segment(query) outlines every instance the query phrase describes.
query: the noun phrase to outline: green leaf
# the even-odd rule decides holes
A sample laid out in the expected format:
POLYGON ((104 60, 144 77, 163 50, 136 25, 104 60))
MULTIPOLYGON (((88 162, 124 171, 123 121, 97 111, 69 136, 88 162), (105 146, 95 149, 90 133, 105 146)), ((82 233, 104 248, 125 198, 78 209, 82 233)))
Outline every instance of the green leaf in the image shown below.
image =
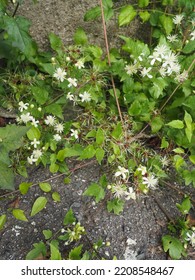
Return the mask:
POLYGON ((33 141, 36 137, 36 140, 39 140, 41 136, 41 134, 40 130, 36 127, 32 126, 30 129, 29 131, 28 129, 27 135, 28 139, 33 141))
POLYGON ((31 214, 31 216, 33 216, 40 212, 43 208, 44 210, 45 205, 46 207, 47 199, 44 197, 38 197, 35 201, 32 207, 31 214))
POLYGON ((118 21, 119 19, 119 26, 127 25, 128 24, 134 19, 137 14, 133 7, 134 6, 128 5, 127 5, 120 10, 118 21))
POLYGON ((58 117, 63 120, 64 116, 63 118, 62 107, 62 106, 58 104, 54 103, 52 104, 51 104, 45 107, 45 112, 50 114, 54 114, 53 115, 58 117))
POLYGON ((96 158, 99 164, 101 164, 102 161, 104 157, 105 153, 105 152, 102 148, 98 148, 96 151, 96 158))
POLYGON ((43 230, 43 234, 46 240, 50 239, 52 236, 52 231, 50 230, 43 230))
POLYGON ((27 254, 26 259, 27 260, 33 260, 39 258, 37 257, 42 257, 46 256, 47 250, 46 246, 41 240, 41 242, 33 244, 34 248, 35 249, 33 249, 27 254))
POLYGON ((59 250, 59 242, 56 240, 52 240, 50 243, 50 247, 51 255, 50 259, 53 260, 62 260, 61 254, 59 250))
POLYGON ((14 124, 10 124, 12 125, 8 125, 5 127, 1 127, 0 130, 0 140, 1 138, 0 147, 1 148, 2 144, 6 150, 7 151, 14 151, 22 146, 23 143, 22 138, 27 132, 29 129, 28 127, 24 126, 18 126, 14 124))
POLYGON ((88 196, 96 197, 95 198, 96 203, 97 203, 103 199, 104 199, 105 195, 105 192, 103 188, 96 183, 92 183, 85 191, 83 194, 83 195, 88 196))
POLYGON ((95 6, 97 7, 92 8, 85 13, 84 17, 84 21, 89 21, 94 20, 101 16, 101 11, 100 6, 95 6))
POLYGON ((195 48, 195 40, 192 40, 188 42, 185 46, 182 51, 183 53, 188 54, 192 52, 194 52, 195 48))
POLYGON ((190 161, 194 164, 195 164, 195 155, 190 155, 192 156, 189 156, 190 161))
POLYGON ((186 111, 185 112, 184 121, 185 121, 187 128, 186 127, 185 132, 189 142, 191 142, 191 140, 193 133, 192 118, 190 114, 186 111))
POLYGON ((80 260, 81 258, 81 254, 83 245, 80 245, 80 246, 73 248, 69 253, 69 259, 72 260, 80 260))
POLYGON ((14 190, 14 174, 12 169, 6 164, 0 161, 0 189, 13 190, 14 190))
POLYGON ((152 133, 157 133, 162 127, 164 123, 163 122, 162 118, 160 116, 156 116, 158 117, 153 118, 151 122, 152 133))
POLYGON ((128 110, 128 114, 132 116, 136 116, 140 115, 141 111, 142 111, 142 107, 139 101, 137 100, 135 100, 131 105, 129 109, 128 110))
POLYGON ((87 35, 86 34, 82 28, 80 27, 78 28, 77 29, 74 35, 74 40, 75 44, 80 45, 86 45, 88 41, 87 35))
POLYGON ((176 203, 177 208, 179 209, 181 213, 185 215, 188 214, 191 208, 192 207, 191 202, 189 197, 188 197, 184 198, 184 199, 181 204, 176 203))
POLYGON ((170 122, 165 125, 175 128, 180 129, 184 128, 184 124, 183 121, 178 120, 174 120, 170 122))
POLYGON ((139 15, 143 22, 144 22, 148 21, 150 17, 150 13, 147 11, 141 11, 140 10, 139 15))
POLYGON ((31 37, 29 34, 30 21, 29 21, 25 18, 20 16, 14 17, 5 16, 4 19, 4 27, 8 35, 9 40, 12 42, 12 46, 17 48, 29 58, 30 58, 36 54, 36 46, 31 37))
POLYGON ((0 230, 2 230, 6 222, 6 215, 4 214, 0 216, 0 230))
POLYGON ((119 199, 116 198, 107 202, 107 209, 109 212, 113 211, 114 213, 118 215, 123 211, 124 205, 124 201, 123 201, 119 199))
POLYGON ((122 137, 122 131, 123 133, 122 128, 122 124, 119 122, 114 128, 114 129, 111 134, 111 136, 115 138, 116 140, 120 139, 121 135, 122 137))
POLYGON ((41 105, 45 104, 48 99, 48 95, 49 95, 47 90, 41 87, 36 86, 32 86, 31 89, 32 93, 34 96, 37 103, 41 105))
POLYGON ((52 49, 56 51, 59 55, 62 54, 63 44, 62 40, 56 35, 54 33, 50 33, 49 36, 49 38, 52 49))
POLYGON ((63 162, 65 158, 79 156, 83 153, 82 152, 83 148, 78 144, 74 145, 75 146, 68 148, 70 147, 68 147, 64 149, 59 151, 57 155, 57 160, 60 160, 58 161, 63 162))
POLYGON ((159 19, 162 26, 166 33, 166 35, 168 35, 172 32, 173 28, 173 23, 172 18, 163 14, 163 15, 160 16, 159 19))
POLYGON ((40 187, 42 191, 46 192, 50 192, 52 188, 50 184, 45 182, 41 182, 43 183, 39 183, 39 187, 40 187))
POLYGON ((98 128, 96 135, 96 142, 98 145, 102 145, 105 139, 104 132, 102 128, 98 128))
POLYGON ((183 245, 180 240, 176 238, 169 235, 166 235, 162 237, 163 247, 165 252, 169 251, 169 254, 171 258, 175 260, 179 260, 184 253, 184 250, 183 245))
POLYGON ((61 200, 60 194, 57 192, 53 192, 52 195, 52 199, 56 202, 60 202, 61 200))
POLYGON ((156 99, 157 99, 161 96, 163 95, 163 91, 166 86, 167 86, 167 82, 163 78, 159 77, 160 78, 156 78, 153 82, 153 85, 149 91, 152 97, 156 99))
POLYGON ((28 220, 25 215, 23 210, 19 209, 13 209, 12 213, 15 218, 22 221, 28 221, 28 220))
POLYGON ((87 146, 82 152, 80 156, 80 159, 89 159, 95 156, 96 152, 96 151, 93 146, 92 144, 91 144, 87 146))
POLYGON ((138 0, 138 5, 140 8, 147 7, 149 4, 149 0, 138 0))
POLYGON ((67 225, 72 224, 77 221, 76 220, 76 219, 73 212, 72 208, 70 208, 68 212, 66 214, 63 221, 63 225, 67 225))

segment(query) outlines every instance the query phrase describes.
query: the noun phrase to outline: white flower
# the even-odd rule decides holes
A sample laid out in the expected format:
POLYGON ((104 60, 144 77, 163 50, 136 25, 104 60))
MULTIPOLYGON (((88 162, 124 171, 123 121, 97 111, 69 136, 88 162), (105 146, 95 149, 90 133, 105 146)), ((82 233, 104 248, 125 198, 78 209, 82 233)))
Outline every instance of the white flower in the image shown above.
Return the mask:
POLYGON ((56 125, 55 123, 54 130, 57 131, 58 133, 62 133, 64 128, 63 125, 64 124, 58 123, 56 125))
POLYGON ((26 123, 32 120, 33 118, 30 114, 29 112, 25 114, 23 114, 20 116, 20 120, 25 123, 26 123))
POLYGON ((40 143, 40 141, 37 141, 35 137, 34 139, 31 143, 32 146, 33 144, 34 148, 37 148, 37 145, 41 144, 40 143))
POLYGON ((77 79, 73 78, 69 78, 67 79, 69 83, 68 86, 69 87, 73 86, 76 87, 77 87, 77 79))
POLYGON ((37 161, 38 160, 34 158, 32 154, 29 158, 28 156, 27 159, 28 163, 32 165, 33 163, 37 161))
POLYGON ((63 69, 59 67, 60 68, 57 68, 53 75, 53 77, 54 77, 58 80, 62 82, 64 81, 65 77, 67 74, 63 69))
POLYGON ((54 126, 56 123, 55 117, 50 115, 46 117, 45 122, 47 125, 54 126))
POLYGON ((57 142, 61 140, 61 136, 58 134, 56 134, 53 136, 55 141, 57 141, 57 142))
POLYGON ((76 139, 78 139, 79 135, 78 137, 78 130, 71 129, 71 133, 72 131, 71 136, 74 137, 76 139))
POLYGON ((176 76, 176 80, 179 82, 185 82, 183 81, 187 80, 188 76, 188 71, 184 71, 184 72, 176 76))
POLYGON ((161 158, 161 162, 163 167, 170 165, 169 164, 169 159, 165 156, 161 158))
POLYGON ((167 36, 168 41, 172 43, 172 42, 176 42, 178 39, 177 38, 177 34, 173 34, 175 35, 171 35, 167 36))
POLYGON ((143 77, 147 76, 148 78, 152 78, 152 75, 150 74, 149 73, 152 68, 151 67, 147 68, 144 67, 141 71, 141 76, 143 77))
POLYGON ((155 52, 158 57, 159 54, 159 57, 164 58, 166 54, 167 54, 169 50, 167 46, 162 44, 163 45, 159 45, 155 48, 155 52))
POLYGON ((118 167, 118 171, 116 172, 114 176, 117 177, 122 176, 123 178, 124 181, 127 177, 126 172, 128 175, 129 171, 123 167, 119 166, 118 167))
POLYGON ((163 67, 162 66, 159 70, 160 75, 163 77, 165 77, 167 75, 166 70, 167 69, 163 67))
POLYGON ((70 57, 66 57, 66 61, 68 62, 72 59, 70 57))
POLYGON ((91 97, 89 93, 85 91, 83 94, 79 94, 80 99, 81 97, 81 102, 89 102, 91 99, 91 97))
POLYGON ((124 197, 126 194, 126 187, 123 185, 112 185, 111 188, 111 190, 115 197, 118 198, 124 197))
POLYGON ((193 40, 191 41, 195 40, 195 30, 190 33, 191 39, 189 40, 193 40))
POLYGON ((148 57, 152 59, 150 63, 152 65, 154 65, 155 61, 157 61, 161 62, 162 60, 162 59, 158 52, 156 51, 154 51, 152 55, 151 55, 148 57))
POLYGON ((190 241, 190 242, 193 248, 194 246, 195 248, 195 232, 192 232, 191 235, 188 231, 186 241, 190 241))
POLYGON ((38 149, 34 150, 32 154, 35 159, 39 159, 42 155, 42 151, 38 149))
POLYGON ((139 171, 141 171, 141 174, 144 175, 147 173, 147 170, 145 166, 140 165, 140 167, 136 169, 139 171))
POLYGON ((152 175, 148 175, 147 177, 143 177, 143 183, 145 186, 146 184, 148 188, 155 189, 157 184, 158 184, 158 178, 156 178, 152 175))
POLYGON ((32 117, 31 122, 31 124, 35 127, 37 127, 39 123, 39 121, 38 120, 34 120, 36 119, 32 117))
POLYGON ((176 15, 173 19, 173 23, 177 25, 180 25, 182 20, 183 20, 184 16, 182 15, 176 15))
POLYGON ((126 198, 124 199, 128 200, 131 199, 135 200, 136 199, 136 195, 132 187, 129 187, 129 191, 127 192, 126 193, 126 198))
POLYGON ((71 100, 69 101, 74 101, 74 95, 70 93, 72 92, 68 92, 67 97, 67 99, 71 100))
POLYGON ((28 109, 29 103, 23 103, 23 101, 20 101, 19 104, 19 111, 22 112, 24 110, 28 109))
POLYGON ((75 62, 75 66, 79 69, 84 68, 84 64, 82 60, 78 60, 76 64, 75 62))
POLYGON ((135 64, 129 64, 131 65, 127 65, 126 64, 125 69, 128 75, 131 75, 137 73, 137 71, 139 67, 135 64))

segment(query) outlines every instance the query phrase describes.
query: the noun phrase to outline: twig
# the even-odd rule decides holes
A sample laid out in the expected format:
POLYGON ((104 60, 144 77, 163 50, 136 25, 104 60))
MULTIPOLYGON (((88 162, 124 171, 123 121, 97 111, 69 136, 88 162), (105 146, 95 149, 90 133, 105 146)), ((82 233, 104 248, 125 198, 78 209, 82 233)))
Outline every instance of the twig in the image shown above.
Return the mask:
MULTIPOLYGON (((73 168, 70 171, 69 169, 70 174, 71 174, 77 170, 87 166, 95 162, 95 160, 93 160, 89 162, 83 164, 77 165, 73 168)), ((43 180, 42 183, 45 182, 47 182, 54 179, 58 178, 67 174, 68 173, 62 173, 57 175, 56 175, 50 178, 43 180)), ((12 192, 10 192, 0 196, 0 199, 4 197, 9 196, 13 194, 15 194, 19 192, 20 192, 20 190, 16 190, 12 192)), ((37 186, 40 182, 38 182, 33 184, 32 183, 31 187, 37 186)))
MULTIPOLYGON (((108 65, 111 66, 110 54, 108 40, 106 25, 105 20, 104 14, 104 10, 102 0, 100 0, 100 4, 102 19, 103 28, 104 32, 104 36, 106 48, 107 57, 108 61, 108 65)), ((115 98, 120 118, 123 128, 124 128, 124 123, 120 107, 116 91, 116 88, 113 76, 112 75, 111 73, 111 81, 112 85, 115 98)))

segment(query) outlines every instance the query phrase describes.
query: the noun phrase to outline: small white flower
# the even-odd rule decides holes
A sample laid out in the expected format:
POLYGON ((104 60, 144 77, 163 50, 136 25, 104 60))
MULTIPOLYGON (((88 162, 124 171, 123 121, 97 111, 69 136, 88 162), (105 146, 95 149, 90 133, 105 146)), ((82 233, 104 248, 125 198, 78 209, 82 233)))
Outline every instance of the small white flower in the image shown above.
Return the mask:
POLYGON ((38 120, 34 120, 36 119, 32 117, 31 122, 31 124, 35 127, 37 127, 39 123, 39 121, 38 120))
POLYGON ((166 70, 167 69, 163 67, 162 66, 159 70, 160 75, 163 77, 165 77, 167 75, 166 70))
POLYGON ((195 40, 195 30, 191 32, 190 35, 191 36, 190 40, 193 40, 191 41, 195 40))
POLYGON ((129 64, 131 65, 127 65, 126 64, 125 69, 128 75, 131 75, 137 73, 137 71, 139 67, 135 64, 129 64))
POLYGON ((37 141, 35 137, 31 143, 32 146, 33 144, 34 148, 37 148, 37 145, 41 144, 40 143, 40 141, 37 141))
POLYGON ((71 129, 71 133, 72 131, 71 136, 74 137, 76 139, 78 139, 79 135, 78 137, 78 130, 71 129))
POLYGON ((42 151, 38 149, 37 149, 35 150, 34 150, 32 154, 33 156, 36 160, 40 158, 42 155, 42 151))
POLYGON ((71 92, 68 92, 67 97, 65 97, 71 101, 74 101, 74 96, 75 95, 71 94, 71 92))
POLYGON ((143 77, 147 76, 148 78, 152 78, 152 75, 150 74, 149 73, 152 68, 150 67, 148 68, 144 67, 141 71, 141 76, 143 77))
POLYGON ((127 192, 126 193, 126 198, 124 199, 128 200, 131 199, 135 200, 136 199, 136 195, 132 187, 129 187, 129 191, 127 192))
POLYGON ((78 60, 76 64, 75 62, 75 66, 79 69, 84 68, 84 64, 82 60, 78 60))
POLYGON ((45 122, 47 125, 54 126, 56 123, 55 117, 51 115, 50 115, 46 117, 45 122))
POLYGON ((61 233, 65 233, 66 231, 63 227, 61 230, 61 233))
POLYGON ((154 65, 155 61, 157 61, 161 62, 162 60, 162 59, 158 52, 156 51, 154 51, 152 55, 149 56, 149 57, 151 60, 150 64, 153 65, 154 65))
POLYGON ((173 34, 175 35, 171 35, 167 36, 168 41, 172 43, 172 42, 176 42, 178 39, 177 38, 177 34, 173 34))
POLYGON ((111 187, 111 191, 114 195, 114 197, 119 198, 124 197, 126 194, 126 187, 123 185, 119 185, 120 184, 116 185, 112 185, 111 187))
POLYGON ((54 77, 58 80, 62 82, 64 81, 65 77, 67 74, 63 69, 59 67, 60 68, 57 68, 53 75, 53 77, 54 77))
POLYGON ((183 20, 184 16, 180 14, 181 15, 176 15, 173 19, 173 23, 177 25, 180 25, 182 20, 183 20))
POLYGON ((185 82, 183 81, 187 80, 188 76, 188 71, 182 71, 184 72, 176 76, 176 80, 179 82, 185 82))
POLYGON ((34 158, 32 154, 29 158, 28 156, 27 159, 28 163, 32 165, 33 163, 37 161, 38 160, 34 158))
POLYGON ((62 133, 64 128, 63 125, 64 124, 58 123, 54 126, 54 130, 58 132, 58 133, 62 133))
POLYGON ((188 231, 186 241, 190 241, 190 242, 193 248, 194 246, 195 248, 195 232, 192 232, 191 235, 188 231))
POLYGON ((158 45, 155 49, 155 51, 156 55, 162 58, 164 58, 167 53, 168 53, 169 49, 167 46, 162 44, 163 45, 158 45))
POLYGON ((141 172, 142 175, 145 175, 147 172, 147 170, 145 166, 140 165, 139 169, 138 167, 137 170, 141 172))
POLYGON ((157 184, 158 184, 158 178, 156 178, 152 175, 148 175, 147 177, 143 177, 143 183, 145 186, 146 184, 148 188, 155 189, 157 184))
POLYGON ((163 167, 170 165, 169 164, 169 159, 165 156, 161 158, 161 162, 163 167))
POLYGON ((81 97, 81 102, 87 102, 91 101, 91 97, 89 93, 85 91, 83 94, 79 94, 80 99, 81 97))
POLYGON ((69 78, 67 79, 69 83, 68 86, 69 87, 73 86, 76 87, 77 87, 77 79, 73 78, 69 78))
POLYGON ((70 57, 66 57, 66 61, 68 62, 72 59, 70 57))
POLYGON ((31 108, 33 109, 35 106, 34 104, 31 104, 30 107, 31 108))
POLYGON ((118 170, 115 174, 114 176, 117 177, 122 176, 123 178, 124 181, 126 179, 129 172, 130 171, 124 168, 125 167, 118 166, 118 170))
POLYGON ((29 104, 27 103, 22 102, 24 101, 20 101, 19 104, 19 111, 22 112, 24 112, 22 111, 28 109, 29 104))
POLYGON ((61 136, 58 134, 56 134, 53 136, 55 141, 57 141, 57 142, 61 140, 61 136))
POLYGON ((26 123, 32 120, 33 118, 30 114, 29 112, 25 114, 23 114, 20 116, 20 120, 25 123, 26 123))

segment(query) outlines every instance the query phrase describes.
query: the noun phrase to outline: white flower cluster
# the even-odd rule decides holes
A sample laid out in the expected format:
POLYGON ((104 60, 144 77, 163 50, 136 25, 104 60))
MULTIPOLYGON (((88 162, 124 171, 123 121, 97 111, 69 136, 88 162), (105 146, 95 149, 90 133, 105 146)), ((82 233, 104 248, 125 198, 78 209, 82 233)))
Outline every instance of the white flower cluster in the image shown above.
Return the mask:
MULTIPOLYGON (((73 88, 73 89, 77 87, 78 86, 78 82, 76 78, 72 78, 70 77, 66 79, 66 78, 67 74, 66 71, 59 67, 54 71, 53 77, 57 79, 58 81, 63 82, 65 79, 68 81, 68 88, 73 88)), ((91 96, 89 92, 85 91, 84 92, 77 95, 72 94, 74 93, 68 92, 67 97, 67 99, 74 102, 75 104, 79 102, 90 102, 91 100, 91 96)), ((75 62, 75 67, 77 67, 79 69, 84 68, 84 63, 82 60, 78 60, 76 64, 75 62)))
MULTIPOLYGON (((37 127, 39 123, 39 121, 34 118, 29 112, 25 112, 22 111, 28 110, 29 106, 29 104, 27 103, 22 102, 24 101, 20 101, 19 104, 19 111, 22 112, 24 112, 15 120, 19 123, 25 123, 25 124, 29 123, 35 127, 37 127)), ((30 106, 31 108, 35 105, 31 104, 30 106)))
POLYGON ((125 169, 124 167, 118 166, 118 169, 114 176, 117 178, 117 182, 114 184, 108 185, 107 187, 114 195, 114 197, 119 198, 124 198, 127 200, 131 199, 135 200, 136 199, 136 195, 132 187, 129 187, 128 190, 124 182, 128 180, 129 174, 129 170, 125 169))
POLYGON ((192 247, 195 247, 195 230, 191 232, 186 233, 188 234, 187 235, 186 241, 189 241, 191 243, 192 247))
POLYGON ((60 134, 63 132, 64 128, 63 124, 58 122, 55 117, 56 116, 48 115, 45 119, 44 121, 46 125, 51 126, 49 127, 53 127, 55 134, 54 133, 53 137, 56 142, 59 142, 62 138, 60 134))

